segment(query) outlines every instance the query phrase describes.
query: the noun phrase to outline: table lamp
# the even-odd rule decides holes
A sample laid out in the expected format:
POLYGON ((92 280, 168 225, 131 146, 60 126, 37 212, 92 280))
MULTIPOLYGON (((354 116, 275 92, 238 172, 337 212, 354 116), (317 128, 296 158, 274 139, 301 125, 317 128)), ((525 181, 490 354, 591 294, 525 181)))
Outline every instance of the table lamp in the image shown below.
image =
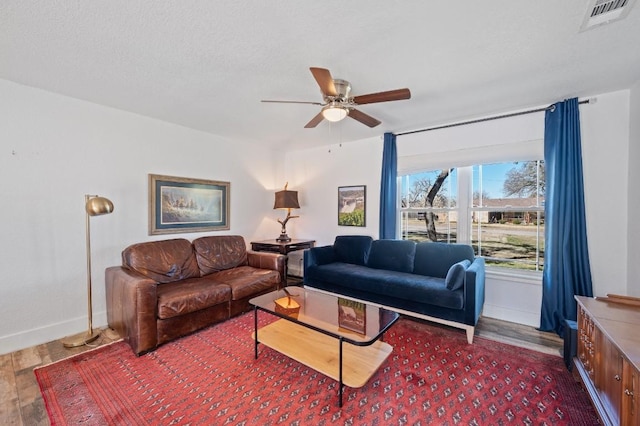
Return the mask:
POLYGON ((289 219, 296 218, 300 216, 291 216, 291 208, 300 208, 297 195, 297 191, 293 191, 287 190, 288 182, 286 182, 284 190, 275 193, 275 198, 274 209, 287 209, 287 215, 284 220, 278 219, 278 222, 282 225, 281 234, 276 240, 278 242, 290 242, 291 238, 287 235, 286 226, 289 219))

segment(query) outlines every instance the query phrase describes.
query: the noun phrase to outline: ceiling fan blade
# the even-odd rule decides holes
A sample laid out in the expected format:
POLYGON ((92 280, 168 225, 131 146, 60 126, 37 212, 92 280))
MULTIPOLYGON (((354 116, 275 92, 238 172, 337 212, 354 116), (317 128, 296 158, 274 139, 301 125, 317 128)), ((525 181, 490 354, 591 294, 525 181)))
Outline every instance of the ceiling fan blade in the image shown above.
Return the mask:
POLYGON ((328 69, 313 67, 311 67, 310 70, 324 95, 333 96, 338 96, 330 71, 328 69))
POLYGON ((407 87, 402 89, 399 89, 388 91, 356 96, 352 99, 358 105, 391 101, 410 99, 411 95, 410 91, 407 87))
POLYGON ((313 118, 303 127, 308 128, 315 128, 324 118, 322 114, 322 112, 320 112, 313 118))
POLYGON ((372 128, 382 123, 380 121, 356 109, 350 109, 348 116, 372 128))
POLYGON ((288 103, 301 104, 305 104, 318 105, 322 106, 325 104, 318 102, 296 101, 273 100, 261 100, 261 102, 266 103, 288 103))

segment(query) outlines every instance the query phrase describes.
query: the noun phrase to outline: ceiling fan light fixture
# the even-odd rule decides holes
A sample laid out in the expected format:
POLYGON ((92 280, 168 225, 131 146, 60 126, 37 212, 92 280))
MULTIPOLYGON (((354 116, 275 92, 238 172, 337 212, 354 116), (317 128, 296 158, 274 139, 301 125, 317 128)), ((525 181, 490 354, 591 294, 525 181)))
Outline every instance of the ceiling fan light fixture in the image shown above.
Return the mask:
MULTIPOLYGON (((309 104, 322 106, 321 111, 315 114, 311 120, 303 128, 314 128, 324 120, 331 122, 339 122, 348 116, 353 119, 371 128, 378 126, 382 122, 355 108, 360 105, 411 99, 411 91, 407 88, 385 91, 356 96, 351 96, 351 85, 347 80, 333 79, 329 70, 324 68, 311 67, 310 70, 320 89, 322 96, 323 102, 272 100, 262 100, 262 102, 309 104)), ((591 0, 596 1, 637 1, 635 0, 591 0)))
POLYGON ((327 120, 331 122, 336 122, 340 121, 345 118, 348 114, 348 109, 340 105, 333 103, 323 107, 322 112, 323 117, 327 120))

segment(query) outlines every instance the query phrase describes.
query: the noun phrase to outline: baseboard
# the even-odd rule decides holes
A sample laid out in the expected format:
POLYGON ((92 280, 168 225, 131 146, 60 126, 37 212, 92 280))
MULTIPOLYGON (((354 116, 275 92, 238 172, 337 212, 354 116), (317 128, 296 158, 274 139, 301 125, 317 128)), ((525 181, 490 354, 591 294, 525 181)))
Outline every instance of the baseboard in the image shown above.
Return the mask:
MULTIPOLYGON (((47 325, 43 327, 33 329, 14 334, 2 336, 0 338, 0 355, 16 351, 46 343, 79 333, 88 329, 87 316, 47 325)), ((106 327, 107 324, 106 311, 94 313, 93 318, 93 328, 99 328, 106 327)))
POLYGON ((486 301, 483 307, 483 316, 529 326, 535 327, 539 327, 540 323, 540 313, 530 312, 512 309, 501 306, 487 304, 486 301))

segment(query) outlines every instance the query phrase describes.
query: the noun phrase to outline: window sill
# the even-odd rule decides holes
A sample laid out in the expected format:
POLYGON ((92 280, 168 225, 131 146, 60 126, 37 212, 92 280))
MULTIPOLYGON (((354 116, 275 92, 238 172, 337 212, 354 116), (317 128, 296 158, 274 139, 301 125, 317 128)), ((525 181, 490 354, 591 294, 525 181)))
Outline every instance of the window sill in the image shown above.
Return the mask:
POLYGON ((496 279, 512 281, 532 285, 542 286, 542 271, 537 271, 515 270, 514 269, 495 267, 486 267, 486 277, 496 279))

